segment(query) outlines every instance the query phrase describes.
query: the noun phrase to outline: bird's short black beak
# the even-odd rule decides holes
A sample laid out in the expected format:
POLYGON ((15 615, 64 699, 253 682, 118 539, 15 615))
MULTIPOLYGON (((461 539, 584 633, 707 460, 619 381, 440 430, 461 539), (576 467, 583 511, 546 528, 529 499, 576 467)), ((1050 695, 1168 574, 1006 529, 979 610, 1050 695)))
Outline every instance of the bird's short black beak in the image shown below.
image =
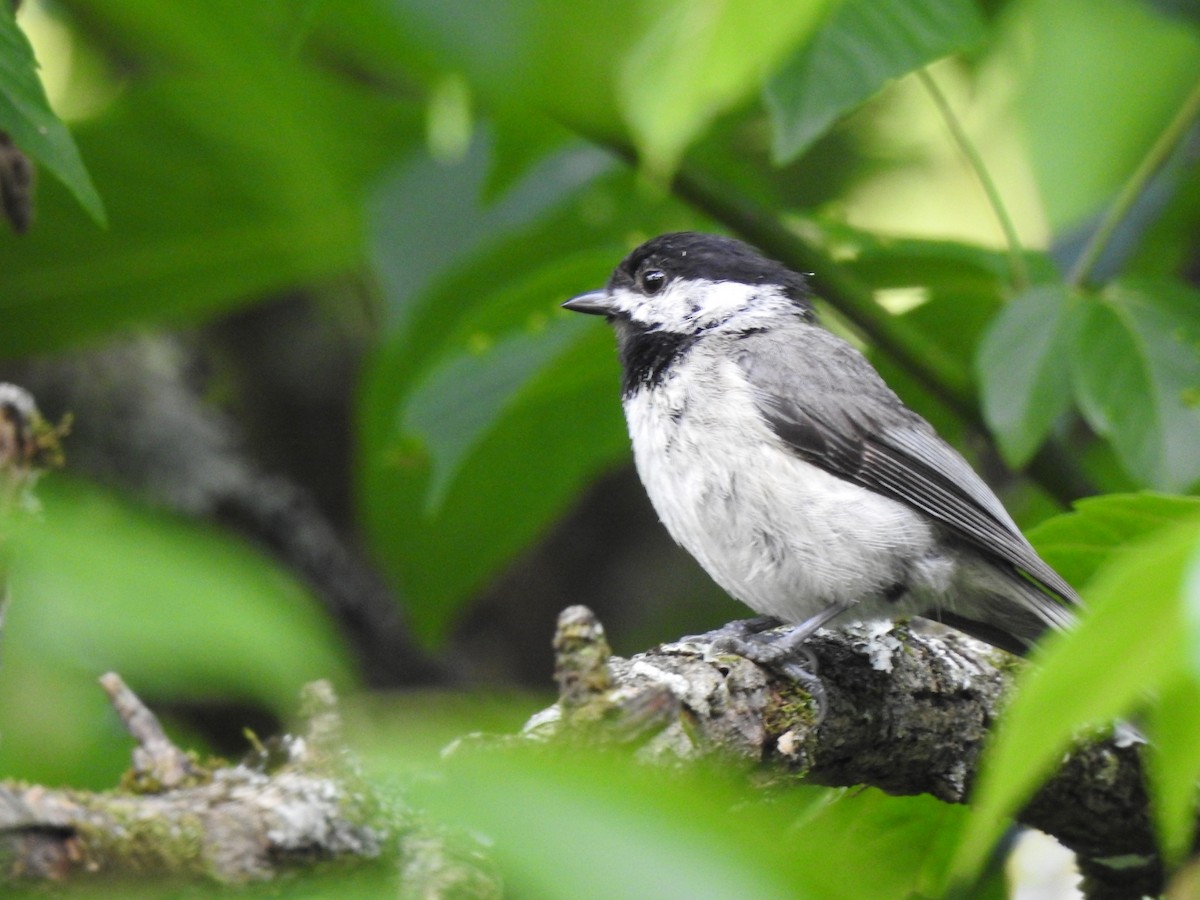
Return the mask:
POLYGON ((563 303, 562 307, 572 311, 595 315, 608 315, 612 314, 611 299, 606 289, 598 289, 575 296, 563 303))

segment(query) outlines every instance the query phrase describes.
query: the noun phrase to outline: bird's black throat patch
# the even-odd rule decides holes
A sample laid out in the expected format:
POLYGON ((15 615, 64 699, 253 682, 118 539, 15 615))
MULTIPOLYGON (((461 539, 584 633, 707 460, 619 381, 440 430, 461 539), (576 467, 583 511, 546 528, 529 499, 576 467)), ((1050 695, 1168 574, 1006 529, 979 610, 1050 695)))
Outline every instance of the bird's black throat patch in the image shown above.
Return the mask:
POLYGON ((654 387, 662 382, 669 367, 689 350, 700 336, 662 331, 652 331, 628 325, 618 331, 619 354, 623 372, 622 383, 622 397, 629 397, 643 387, 654 387))

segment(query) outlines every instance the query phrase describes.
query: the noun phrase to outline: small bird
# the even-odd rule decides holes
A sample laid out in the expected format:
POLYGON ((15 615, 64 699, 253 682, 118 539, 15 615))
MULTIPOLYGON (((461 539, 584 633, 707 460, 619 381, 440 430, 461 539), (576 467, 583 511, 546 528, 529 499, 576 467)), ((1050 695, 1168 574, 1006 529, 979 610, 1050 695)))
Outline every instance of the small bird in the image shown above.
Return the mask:
POLYGON ((937 620, 1008 651, 1023 655, 1048 629, 1070 627, 1079 598, 1069 584, 1038 556, 989 487, 927 421, 904 405, 859 350, 817 324, 806 279, 739 240, 685 231, 661 235, 636 248, 617 266, 605 288, 576 296, 563 304, 566 309, 605 317, 615 329, 622 371, 621 395, 638 473, 664 526, 724 590, 759 613, 795 625, 769 652, 756 642, 732 639, 737 652, 768 664, 803 650, 803 642, 820 627, 841 621, 867 621, 918 615, 937 620))

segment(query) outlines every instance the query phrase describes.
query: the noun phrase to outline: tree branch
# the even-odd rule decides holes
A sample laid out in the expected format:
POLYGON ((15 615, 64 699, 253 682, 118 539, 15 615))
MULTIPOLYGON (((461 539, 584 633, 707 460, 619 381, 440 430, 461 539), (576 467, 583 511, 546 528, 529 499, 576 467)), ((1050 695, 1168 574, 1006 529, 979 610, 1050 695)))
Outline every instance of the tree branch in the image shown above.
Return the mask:
POLYGON ((124 725, 138 742, 133 773, 122 790, 100 793, 31 787, 10 782, 0 783, 0 852, 5 880, 62 879, 75 874, 203 878, 231 884, 268 879, 296 863, 345 858, 372 859, 379 854, 385 832, 351 769, 343 764, 332 690, 322 681, 306 687, 307 723, 305 734, 281 738, 271 760, 264 751, 257 763, 208 769, 170 743, 152 714, 114 673, 101 679, 124 725))
MULTIPOLYGON (((808 782, 834 786, 871 785, 897 795, 927 793, 950 803, 967 803, 982 749, 1009 689, 1013 658, 956 632, 906 626, 856 625, 819 633, 807 644, 815 655, 826 694, 826 714, 819 723, 805 689, 738 656, 712 655, 713 633, 666 644, 630 658, 609 657, 601 626, 584 607, 573 607, 563 612, 556 641, 562 700, 530 721, 527 736, 548 740, 583 723, 609 722, 623 741, 634 730, 645 740, 641 753, 649 758, 694 759, 718 750, 768 764, 808 782)), ((1019 821, 1052 835, 1077 853, 1090 898, 1128 897, 1161 892, 1163 875, 1148 809, 1138 746, 1120 746, 1112 739, 1079 745, 1019 816, 1019 821)))

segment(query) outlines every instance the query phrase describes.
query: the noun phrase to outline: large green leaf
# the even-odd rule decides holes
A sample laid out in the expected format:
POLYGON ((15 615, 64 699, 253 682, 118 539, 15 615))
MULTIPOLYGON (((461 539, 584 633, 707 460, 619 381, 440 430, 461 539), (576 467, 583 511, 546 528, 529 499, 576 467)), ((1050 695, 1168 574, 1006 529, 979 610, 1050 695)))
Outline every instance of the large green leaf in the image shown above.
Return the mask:
POLYGON ((124 1, 89 8, 112 40, 127 43, 145 67, 141 76, 103 113, 79 127, 78 138, 109 201, 111 228, 102 233, 81 218, 55 184, 46 185, 41 200, 43 225, 20 242, 0 242, 0 308, 6 322, 0 356, 43 352, 111 330, 147 322, 192 321, 205 314, 300 284, 334 276, 358 265, 364 256, 363 200, 368 182, 385 161, 421 138, 418 110, 375 95, 356 83, 294 55, 278 54, 278 33, 250 28, 233 6, 171 6, 124 1))
POLYGON ((1033 287, 1008 303, 992 323, 980 345, 976 360, 983 412, 1009 464, 1015 467, 1023 466, 1036 453, 1055 422, 1071 403, 1069 357, 1077 311, 1067 288, 1059 283, 1033 287))
POLYGON ((766 102, 772 118, 774 158, 783 164, 796 158, 830 127, 836 119, 876 93, 891 80, 945 56, 976 45, 985 36, 984 24, 973 0, 845 0, 835 6, 809 43, 793 54, 766 86, 766 102))
POLYGON ((626 58, 617 88, 622 110, 646 168, 658 175, 669 175, 688 144, 717 116, 756 91, 782 58, 814 30, 829 0, 809 0, 803 3, 777 0, 666 0, 657 4, 646 4, 649 26, 626 58))
POLYGON ((104 205, 91 180, 68 130, 51 109, 37 74, 37 66, 31 46, 15 21, 10 3, 0 6, 0 130, 8 134, 19 149, 52 172, 70 191, 96 223, 105 224, 104 205))
MULTIPOLYGON (((739 773, 699 767, 677 770, 664 779, 660 770, 615 755, 574 748, 568 752, 474 752, 467 748, 449 757, 438 780, 419 779, 411 798, 444 820, 488 838, 506 883, 517 893, 553 897, 894 897, 943 895, 949 858, 967 811, 926 797, 891 797, 875 790, 835 791, 797 785, 766 796, 739 773), (573 864, 561 865, 565 854, 573 864)), ((374 755, 382 771, 396 772, 404 750, 374 755)), ((975 884, 972 897, 1001 897, 994 882, 975 884)))
POLYGON ((1200 557, 1200 519, 1192 518, 1146 537, 1112 560, 1083 593, 1092 608, 1071 632, 1051 635, 1034 655, 1034 663, 1021 674, 1019 690, 1012 700, 988 750, 975 791, 973 815, 960 848, 958 872, 970 876, 983 861, 995 840, 1003 833, 1009 816, 1025 802, 1082 728, 1103 724, 1128 714, 1156 690, 1176 684, 1181 677, 1191 677, 1190 606, 1195 605, 1194 571, 1200 557))
POLYGON ((1157 14, 1148 4, 1123 0, 1030 0, 1010 7, 1000 43, 1000 55, 1018 79, 1016 111, 1022 120, 1032 168, 1051 231, 1056 235, 1094 215, 1128 177, 1149 149, 1200 75, 1200 34, 1186 22, 1157 14))
MULTIPOLYGON (((602 3, 562 3, 555 0, 502 0, 481 8, 473 3, 400 0, 392 5, 401 27, 390 29, 395 55, 433 81, 448 73, 462 73, 481 106, 500 123, 498 133, 507 166, 520 147, 508 139, 515 132, 534 136, 529 147, 544 151, 554 139, 545 122, 553 119, 589 136, 612 139, 628 131, 646 166, 660 175, 668 174, 687 145, 719 114, 753 94, 773 67, 815 24, 829 0, 793 3, 776 0, 732 3, 727 0, 626 0, 602 3)), ((354 17, 364 15, 355 3, 354 17)))
MULTIPOLYGON (((437 640, 453 625, 469 593, 527 543, 575 496, 588 479, 629 452, 616 397, 617 371, 607 330, 559 320, 548 330, 536 328, 492 337, 490 349, 480 353, 465 347, 431 369, 430 379, 406 396, 388 381, 389 363, 398 347, 377 359, 364 400, 366 416, 383 428, 368 430, 364 444, 365 511, 376 542, 401 581, 412 626, 426 639, 437 640), (452 401, 438 421, 433 400, 452 401), (608 404, 597 408, 596 395, 604 396, 608 404), (452 375, 469 376, 456 384, 452 375), (486 398, 473 396, 486 388, 486 398)), ((559 280, 558 291, 539 278, 545 290, 524 297, 525 303, 540 302, 549 314, 556 302, 576 291, 578 270, 550 270, 559 280)))
POLYGON ((550 366, 568 348, 579 341, 586 324, 583 320, 557 317, 548 324, 502 338, 493 345, 484 340, 478 347, 452 357, 430 371, 428 378, 413 391, 405 407, 400 433, 420 442, 429 455, 433 470, 426 509, 435 514, 445 499, 448 489, 470 453, 478 447, 488 432, 520 397, 539 373, 550 366))
POLYGON ((17 532, 13 544, 12 600, 5 620, 3 674, 0 678, 0 768, 10 777, 109 785, 127 764, 127 746, 118 739, 96 679, 106 671, 115 670, 142 696, 198 700, 221 698, 262 705, 286 716, 294 709, 300 686, 314 678, 329 678, 343 687, 355 683, 351 664, 331 622, 303 587, 250 547, 201 526, 134 506, 106 493, 56 477, 42 485, 43 521, 29 523, 17 532))
POLYGON ((489 159, 480 146, 455 166, 438 170, 418 161, 385 185, 376 203, 375 252, 393 329, 368 364, 361 405, 362 506, 375 546, 402 588, 414 628, 429 641, 441 637, 452 626, 473 591, 540 532, 588 480, 629 453, 617 398, 619 378, 611 332, 600 322, 570 315, 557 308, 569 295, 602 284, 628 247, 624 223, 636 220, 659 231, 696 222, 670 202, 652 202, 631 191, 632 176, 598 167, 593 155, 571 150, 547 160, 491 203, 481 201, 489 159), (429 217, 420 197, 436 196, 447 215, 429 217))
POLYGON ((1116 494, 1081 499, 1072 511, 1048 519, 1029 531, 1028 536, 1042 557, 1071 584, 1082 590, 1099 568, 1129 545, 1151 533, 1200 514, 1200 498, 1148 493, 1116 494))
POLYGON ((1088 308, 1073 345, 1072 368, 1077 401, 1092 428, 1110 439, 1127 472, 1143 484, 1166 490, 1183 491, 1200 480, 1200 331, 1200 293, 1173 282, 1147 280, 1113 285, 1088 308))
MULTIPOLYGON (((1200 772, 1200 680, 1193 670, 1189 675, 1180 676, 1160 689, 1158 701, 1147 718, 1147 728, 1153 736, 1153 744, 1146 753, 1154 813, 1164 851, 1169 860, 1178 862, 1190 852, 1196 829, 1197 777, 1200 772)), ((1200 584, 1193 578, 1187 601, 1193 608, 1200 604, 1200 584)), ((1193 632, 1190 647, 1193 657, 1200 648, 1193 632)))
POLYGON ((627 761, 593 754, 465 754, 449 761, 447 777, 435 785, 420 786, 415 799, 440 817, 487 837, 512 892, 525 896, 592 898, 686 897, 691 898, 801 898, 815 896, 797 876, 798 863, 782 868, 777 840, 786 830, 788 820, 777 811, 757 810, 774 820, 774 829, 746 814, 730 814, 732 803, 747 800, 714 777, 706 788, 698 778, 663 779, 651 770, 639 770, 627 761), (772 832, 775 840, 757 839, 772 832))

